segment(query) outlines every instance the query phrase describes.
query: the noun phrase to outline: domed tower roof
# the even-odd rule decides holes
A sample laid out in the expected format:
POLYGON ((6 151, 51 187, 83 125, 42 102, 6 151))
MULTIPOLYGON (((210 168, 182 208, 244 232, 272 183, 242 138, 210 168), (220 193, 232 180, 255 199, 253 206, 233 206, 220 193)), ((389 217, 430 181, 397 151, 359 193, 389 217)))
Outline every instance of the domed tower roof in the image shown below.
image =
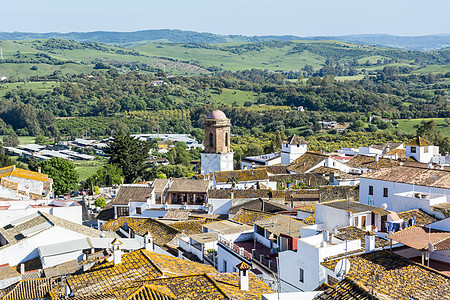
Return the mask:
POLYGON ((223 120, 227 119, 227 118, 224 112, 220 110, 216 110, 212 111, 208 117, 208 119, 212 119, 223 120))

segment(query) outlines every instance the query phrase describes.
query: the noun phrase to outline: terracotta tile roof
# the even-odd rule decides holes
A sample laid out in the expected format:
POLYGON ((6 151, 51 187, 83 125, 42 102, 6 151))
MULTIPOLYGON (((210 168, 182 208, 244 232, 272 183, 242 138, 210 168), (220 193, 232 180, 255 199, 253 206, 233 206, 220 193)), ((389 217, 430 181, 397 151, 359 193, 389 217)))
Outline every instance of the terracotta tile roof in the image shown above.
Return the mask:
POLYGON ((266 168, 256 168, 254 169, 240 170, 226 171, 222 171, 214 172, 214 175, 216 182, 226 183, 227 182, 234 177, 235 178, 240 182, 243 181, 268 180, 269 178, 266 168))
POLYGON ((228 214, 233 214, 238 212, 241 208, 250 209, 256 211, 274 213, 287 210, 289 209, 289 207, 285 205, 278 202, 266 200, 260 198, 258 199, 254 199, 233 207, 228 210, 228 214))
POLYGON ((271 165, 269 166, 257 166, 257 168, 265 168, 269 174, 269 176, 272 175, 284 174, 288 174, 288 166, 286 165, 271 165))
POLYGON ((155 179, 153 182, 152 187, 154 188, 154 192, 157 193, 163 193, 165 189, 166 189, 169 182, 169 179, 155 179))
POLYGON ((400 212, 398 212, 397 215, 405 220, 408 220, 414 217, 416 226, 424 226, 429 224, 435 222, 435 217, 431 215, 428 214, 420 209, 415 209, 406 211, 400 212))
POLYGON ((446 170, 403 166, 399 166, 393 168, 383 169, 374 172, 370 172, 362 175, 361 178, 365 178, 410 184, 419 185, 429 187, 450 188, 450 171, 446 170))
POLYGON ((208 191, 208 196, 209 198, 218 199, 231 199, 231 195, 232 191, 231 189, 211 189, 209 190, 208 191))
POLYGON ((310 225, 314 225, 315 223, 315 211, 313 214, 307 217, 303 220, 304 223, 310 225))
POLYGON ((374 170, 378 170, 382 168, 389 168, 394 167, 400 165, 401 161, 380 157, 379 157, 377 162, 376 160, 377 158, 373 156, 362 155, 358 154, 346 163, 348 166, 356 168, 365 168, 374 170))
POLYGON ((117 194, 112 201, 112 205, 127 205, 131 202, 147 202, 151 195, 153 188, 147 185, 140 185, 134 184, 136 185, 122 185, 119 189, 117 194))
POLYGON ((408 146, 428 146, 433 145, 432 143, 426 140, 421 137, 416 137, 406 144, 408 146))
POLYGON ((396 154, 398 155, 398 158, 406 158, 406 149, 393 149, 389 151, 386 155, 392 155, 392 156, 396 154))
POLYGON ((49 178, 48 175, 42 173, 36 172, 31 171, 18 168, 14 165, 6 167, 0 169, 0 177, 5 177, 9 176, 22 178, 46 182, 49 178))
POLYGON ((263 219, 255 222, 254 224, 276 235, 280 235, 281 234, 295 238, 301 237, 301 228, 308 226, 303 222, 302 222, 297 219, 282 215, 277 215, 272 217, 263 219))
POLYGON ((231 220, 244 224, 250 225, 252 226, 256 221, 268 218, 274 215, 271 213, 264 212, 241 208, 231 219, 230 217, 231 220))
POLYGON ((429 248, 429 243, 432 243, 436 251, 443 250, 450 250, 450 232, 435 230, 432 229, 430 234, 430 230, 426 228, 413 226, 389 235, 386 237, 407 246, 421 251, 427 251, 429 248))
POLYGON ((303 183, 311 187, 316 187, 324 185, 326 185, 330 182, 328 180, 319 174, 315 173, 313 173, 314 169, 313 171, 309 173, 293 174, 282 174, 274 175, 270 176, 270 181, 273 181, 281 183, 286 183, 286 180, 288 180, 293 184, 303 183))
POLYGON ((410 296, 411 298, 409 299, 420 300, 427 300, 446 299, 450 299, 450 284, 444 284, 433 288, 410 296))
POLYGON ((173 221, 166 221, 161 219, 160 222, 164 223, 171 226, 172 227, 187 235, 196 234, 202 233, 202 225, 208 222, 205 220, 193 220, 173 221))
POLYGON ((331 207, 342 210, 348 211, 352 213, 373 212, 382 215, 382 216, 391 214, 390 213, 390 212, 383 209, 377 207, 364 204, 358 202, 342 200, 335 200, 337 201, 333 201, 320 203, 320 205, 331 207))
POLYGON ((307 144, 307 142, 296 135, 295 134, 291 136, 286 140, 281 142, 289 145, 300 144, 307 144))
MULTIPOLYGON (((351 240, 360 239, 361 241, 361 245, 362 249, 365 249, 365 236, 367 232, 367 231, 361 229, 353 226, 345 226, 347 227, 342 227, 338 228, 339 233, 333 235, 335 236, 335 237, 345 241, 346 240, 351 240)), ((378 248, 389 246, 389 241, 388 241, 377 236, 375 236, 375 247, 378 248)))
POLYGON ((230 234, 240 233, 252 230, 254 228, 253 227, 245 224, 239 223, 229 220, 221 220, 223 221, 211 222, 203 225, 203 227, 208 229, 208 233, 209 232, 213 231, 223 235, 230 234))
POLYGON ((324 166, 321 166, 311 171, 313 173, 321 174, 329 176, 328 175, 332 172, 333 172, 337 175, 342 172, 338 169, 324 166))
POLYGON ((168 190, 169 193, 181 193, 185 192, 200 193, 207 193, 210 182, 206 180, 184 179, 178 178, 173 180, 173 182, 171 186, 168 190))
POLYGON ((226 294, 229 299, 244 300, 257 300, 261 299, 261 294, 269 294, 275 292, 271 289, 263 282, 253 274, 249 273, 249 287, 248 291, 243 291, 239 290, 239 277, 238 273, 215 273, 209 275, 216 283, 218 287, 222 289, 226 294))
POLYGON ((106 221, 114 219, 115 215, 114 214, 114 208, 112 204, 112 201, 111 201, 106 204, 106 205, 99 213, 96 218, 96 219, 104 221, 106 221))
POLYGON ((153 237, 154 243, 163 246, 172 242, 182 232, 175 228, 156 219, 152 218, 142 218, 124 217, 120 217, 117 219, 106 222, 102 227, 102 230, 114 232, 119 231, 121 227, 127 226, 132 229, 135 234, 142 236, 149 234, 153 237))
POLYGON ((335 300, 333 299, 348 300, 358 299, 365 300, 363 299, 372 300, 381 299, 372 295, 370 292, 359 285, 349 278, 345 278, 339 282, 334 286, 325 285, 329 287, 325 289, 323 293, 313 299, 316 300, 335 300))
POLYGON ((48 297, 51 289, 57 286, 56 279, 40 278, 38 279, 22 280, 16 285, 7 293, 3 296, 2 300, 12 300, 39 299, 48 297))
POLYGON ((308 151, 302 155, 292 162, 289 166, 288 170, 292 172, 298 173, 302 173, 306 172, 312 168, 323 162, 328 156, 323 154, 318 153, 316 152, 308 151))
POLYGON ((308 205, 306 206, 297 207, 294 209, 301 211, 314 213, 316 209, 315 205, 308 205))
POLYGON ((19 273, 13 268, 7 264, 5 265, 0 265, 0 280, 2 280, 21 276, 21 274, 19 273))
POLYGON ((111 262, 105 262, 95 266, 83 274, 71 276, 67 278, 67 283, 70 287, 75 297, 94 295, 112 294, 120 289, 124 289, 128 288, 138 281, 146 281, 159 278, 163 276, 170 277, 188 275, 192 275, 217 272, 212 266, 191 262, 189 261, 144 250, 139 250, 128 253, 122 254, 122 262, 116 266, 111 262))
MULTIPOLYGON (((411 295, 417 294, 450 283, 450 278, 434 270, 404 258, 389 251, 384 250, 347 257, 352 265, 347 277, 365 290, 372 290, 372 285, 376 296, 381 297, 391 297, 391 299, 407 299, 411 295), (379 274, 379 280, 373 283, 371 273, 379 274)), ((340 258, 323 262, 322 265, 331 270, 333 270, 340 258)))
POLYGON ((248 199, 263 198, 267 198, 265 199, 271 198, 271 193, 272 191, 268 189, 238 189, 240 190, 235 190, 233 191, 234 195, 234 199, 248 199))

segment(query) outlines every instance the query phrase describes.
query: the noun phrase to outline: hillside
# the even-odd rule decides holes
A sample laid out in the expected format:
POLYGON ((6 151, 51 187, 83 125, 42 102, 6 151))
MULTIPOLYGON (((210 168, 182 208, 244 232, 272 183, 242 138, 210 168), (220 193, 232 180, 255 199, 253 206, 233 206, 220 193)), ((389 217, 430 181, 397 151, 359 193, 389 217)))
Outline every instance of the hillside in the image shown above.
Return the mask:
POLYGON ((16 32, 0 32, 0 40, 23 40, 40 39, 59 38, 84 42, 99 42, 113 45, 124 46, 129 46, 154 42, 195 43, 204 43, 213 44, 233 42, 255 42, 274 41, 315 40, 335 40, 354 43, 399 48, 409 50, 421 50, 430 51, 450 47, 450 34, 438 35, 416 36, 397 36, 381 34, 369 34, 337 36, 323 36, 303 37, 290 35, 276 36, 277 35, 263 36, 225 35, 221 35, 210 33, 202 33, 191 31, 162 29, 158 30, 147 30, 131 32, 109 32, 105 31, 60 33, 56 32, 44 33, 16 32))
POLYGON ((107 45, 99 42, 78 42, 60 39, 42 39, 40 40, 12 41, 0 41, 4 59, 0 61, 0 76, 23 78, 53 74, 55 72, 64 74, 68 73, 73 74, 89 73, 96 69, 107 69, 112 68, 125 73, 133 70, 152 74, 163 69, 170 75, 201 75, 213 72, 258 69, 277 71, 298 72, 306 67, 310 68, 309 72, 317 72, 329 64, 337 64, 340 72, 328 72, 317 74, 322 76, 327 74, 341 76, 350 79, 382 69, 387 65, 395 66, 414 73, 444 73, 449 71, 450 49, 431 52, 409 51, 388 48, 363 46, 335 41, 270 41, 250 43, 226 43, 218 44, 196 43, 150 43, 126 48, 107 45))

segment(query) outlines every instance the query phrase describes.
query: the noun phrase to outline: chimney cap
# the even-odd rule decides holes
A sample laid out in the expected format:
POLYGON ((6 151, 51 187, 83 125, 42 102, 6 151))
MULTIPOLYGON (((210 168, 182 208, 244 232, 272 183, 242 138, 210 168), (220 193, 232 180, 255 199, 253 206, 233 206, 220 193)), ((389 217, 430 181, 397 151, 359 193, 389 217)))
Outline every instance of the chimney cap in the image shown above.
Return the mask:
POLYGON ((251 269, 251 266, 245 262, 242 262, 237 265, 236 266, 237 269, 240 270, 247 270, 251 269))
POLYGON ((124 243, 119 240, 120 239, 115 238, 111 243, 111 245, 121 245, 124 243))

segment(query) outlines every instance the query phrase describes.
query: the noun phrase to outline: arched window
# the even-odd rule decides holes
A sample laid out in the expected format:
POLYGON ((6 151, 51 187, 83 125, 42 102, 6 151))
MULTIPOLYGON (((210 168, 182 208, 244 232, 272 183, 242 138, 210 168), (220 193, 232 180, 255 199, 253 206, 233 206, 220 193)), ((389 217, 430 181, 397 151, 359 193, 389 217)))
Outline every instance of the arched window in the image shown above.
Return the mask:
POLYGON ((209 133, 209 146, 212 147, 214 146, 213 133, 209 133))
POLYGON ((228 132, 226 132, 225 135, 225 146, 228 147, 228 132))

